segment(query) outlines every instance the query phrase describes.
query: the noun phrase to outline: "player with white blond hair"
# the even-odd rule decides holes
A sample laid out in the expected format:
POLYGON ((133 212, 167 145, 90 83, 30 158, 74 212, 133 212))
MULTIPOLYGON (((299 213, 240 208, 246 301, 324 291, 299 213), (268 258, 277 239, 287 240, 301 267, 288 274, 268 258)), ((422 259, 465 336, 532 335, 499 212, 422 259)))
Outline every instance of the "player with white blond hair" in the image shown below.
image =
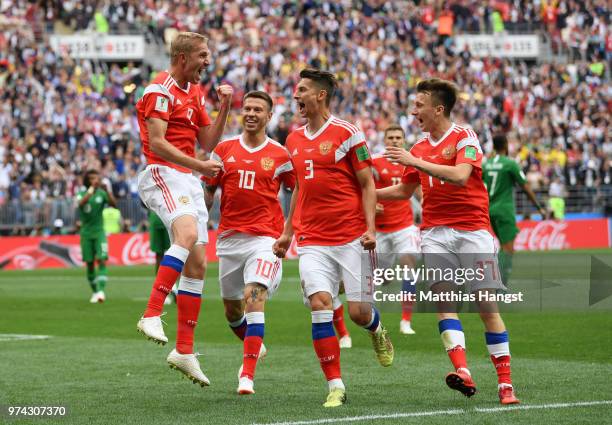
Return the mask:
POLYGON ((203 71, 210 64, 211 56, 206 37, 197 33, 183 32, 178 34, 171 44, 171 64, 169 70, 160 72, 146 88, 142 97, 137 104, 137 112, 144 154, 147 161, 147 168, 139 174, 138 190, 143 203, 160 218, 168 230, 172 242, 160 264, 145 312, 137 325, 137 330, 151 340, 164 345, 168 340, 163 329, 161 318, 164 302, 179 275, 177 302, 178 318, 176 347, 166 358, 171 367, 179 370, 195 383, 205 386, 209 384, 193 351, 194 330, 198 319, 205 276, 208 213, 205 206, 203 189, 199 179, 192 172, 212 177, 216 176, 222 167, 218 161, 197 159, 195 153, 196 139, 201 148, 209 152, 215 148, 223 132, 229 111, 233 90, 231 86, 221 85, 216 90, 222 106, 215 121, 211 122, 206 110, 205 97, 199 85, 203 71))

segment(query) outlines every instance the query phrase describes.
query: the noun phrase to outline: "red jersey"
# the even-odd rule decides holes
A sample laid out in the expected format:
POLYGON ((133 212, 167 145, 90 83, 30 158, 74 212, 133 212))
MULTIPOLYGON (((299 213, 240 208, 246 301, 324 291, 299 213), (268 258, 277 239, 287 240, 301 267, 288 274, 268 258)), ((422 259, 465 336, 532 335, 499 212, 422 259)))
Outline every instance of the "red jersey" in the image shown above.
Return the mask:
POLYGON ((403 183, 419 182, 422 186, 423 196, 423 222, 421 228, 425 229, 440 226, 450 227, 459 230, 475 231, 476 230, 489 230, 489 206, 487 190, 483 183, 481 164, 483 155, 477 136, 472 129, 459 126, 453 123, 447 132, 437 141, 432 141, 429 135, 417 142, 410 151, 414 156, 433 163, 452 166, 462 163, 467 163, 473 166, 472 172, 465 186, 461 186, 442 181, 425 173, 412 168, 407 168, 402 178, 403 183))
POLYGON ((286 143, 299 185, 298 199, 295 213, 299 219, 296 228, 297 246, 318 245, 334 246, 346 244, 360 237, 367 230, 362 205, 361 187, 356 176, 356 171, 372 165, 364 134, 356 126, 332 116, 328 120, 315 134, 311 134, 304 125, 289 134, 286 143))
POLYGON ((195 145, 200 127, 209 126, 211 122, 205 107, 205 99, 199 85, 188 84, 185 90, 181 89, 167 70, 159 73, 151 83, 146 87, 142 98, 137 102, 136 107, 144 155, 148 164, 158 164, 168 166, 183 172, 191 172, 191 170, 168 161, 153 153, 150 148, 146 120, 150 118, 162 119, 168 123, 165 138, 170 143, 190 157, 195 157, 195 145))
POLYGON ((219 143, 210 157, 224 164, 221 172, 217 177, 204 179, 208 184, 221 186, 222 191, 220 208, 221 218, 218 230, 220 238, 239 232, 257 236, 267 236, 278 238, 283 231, 284 219, 278 196, 281 182, 292 188, 294 184, 293 168, 286 148, 269 138, 257 148, 251 148, 243 142, 241 135, 219 143))
MULTIPOLYGON (((382 200, 378 202, 383 205, 384 209, 383 213, 376 215, 376 230, 382 232, 394 232, 413 225, 413 214, 410 200, 382 200)), ((376 156, 372 158, 373 168, 373 172, 376 188, 378 189, 387 187, 401 183, 405 167, 400 164, 391 162, 387 159, 381 156, 376 156)))

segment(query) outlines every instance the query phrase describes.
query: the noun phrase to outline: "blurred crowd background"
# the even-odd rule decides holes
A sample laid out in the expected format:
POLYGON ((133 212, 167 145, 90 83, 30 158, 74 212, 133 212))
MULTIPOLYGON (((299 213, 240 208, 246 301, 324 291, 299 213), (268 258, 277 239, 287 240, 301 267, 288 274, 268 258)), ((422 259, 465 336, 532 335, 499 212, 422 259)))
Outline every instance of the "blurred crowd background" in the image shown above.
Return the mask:
MULTIPOLYGON (((0 0, 0 232, 30 234, 75 230, 74 195, 81 186, 84 170, 98 168, 121 204, 124 230, 137 230, 146 218, 137 196, 137 174, 144 167, 134 106, 156 70, 143 63, 116 63, 75 59, 51 50, 48 34, 69 34, 81 31, 105 34, 144 34, 146 41, 164 51, 175 32, 190 30, 208 35, 214 59, 202 82, 212 117, 218 105, 213 87, 224 82, 235 87, 234 111, 226 129, 228 135, 240 132, 238 116, 242 95, 253 88, 267 90, 275 100, 274 118, 269 128, 270 136, 283 143, 288 133, 299 125, 291 95, 300 69, 309 65, 335 71, 341 84, 332 108, 335 115, 355 123, 364 130, 373 152, 381 152, 384 127, 397 122, 405 129, 409 144, 420 136, 409 112, 418 79, 436 76, 456 82, 461 91, 459 104, 455 108, 454 121, 473 126, 486 151, 490 153, 492 135, 502 131, 509 136, 511 156, 518 160, 532 186, 541 197, 567 197, 568 212, 606 212, 612 197, 612 147, 610 66, 612 62, 612 35, 608 1, 576 1, 466 0, 444 1, 212 1, 119 0, 51 1, 0 0), (550 62, 477 57, 467 49, 459 51, 454 43, 457 33, 537 33, 551 48, 550 62)), ((519 202, 520 213, 530 212, 519 202)))

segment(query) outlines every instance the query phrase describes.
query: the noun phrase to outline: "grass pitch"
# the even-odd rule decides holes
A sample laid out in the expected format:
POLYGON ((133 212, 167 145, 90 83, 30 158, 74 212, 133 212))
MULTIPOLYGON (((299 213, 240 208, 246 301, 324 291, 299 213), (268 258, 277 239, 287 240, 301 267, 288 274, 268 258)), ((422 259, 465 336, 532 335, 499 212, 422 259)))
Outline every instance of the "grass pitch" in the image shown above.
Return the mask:
MULTIPOLYGON (((509 313, 504 316, 510 335, 515 388, 522 403, 518 411, 498 406, 495 372, 486 352, 482 325, 476 314, 461 315, 468 346, 468 361, 480 392, 470 400, 446 387, 443 376, 452 368, 439 339, 435 314, 416 314, 412 322, 417 335, 405 337, 398 332, 399 312, 383 309, 382 317, 391 334, 397 355, 391 368, 381 368, 376 361, 367 333, 349 322, 354 348, 342 351, 343 378, 347 386, 348 404, 333 410, 321 408, 328 390, 314 353, 310 335, 310 314, 301 301, 296 262, 286 261, 282 287, 267 306, 265 342, 269 350, 266 358, 258 364, 254 396, 236 396, 237 370, 241 363, 242 346, 225 323, 218 287, 216 264, 210 264, 196 337, 196 350, 203 354, 200 360, 212 386, 200 389, 167 367, 165 359, 175 339, 176 306, 167 306, 166 331, 171 342, 164 348, 151 343, 136 332, 136 323, 145 306, 153 276, 152 267, 110 268, 106 303, 99 305, 88 304, 90 294, 83 269, 18 272, 0 272, 0 334, 48 335, 50 339, 13 339, 0 335, 0 423, 133 424, 165 424, 344 423, 398 424, 403 423, 469 424, 612 423, 612 403, 582 405, 575 403, 612 400, 609 381, 612 376, 612 315, 609 310, 539 311, 509 313), (12 419, 6 416, 7 405, 68 406, 68 416, 61 418, 12 419)), ((519 267, 521 257, 532 259, 536 254, 518 254, 514 272, 530 275, 519 267)))

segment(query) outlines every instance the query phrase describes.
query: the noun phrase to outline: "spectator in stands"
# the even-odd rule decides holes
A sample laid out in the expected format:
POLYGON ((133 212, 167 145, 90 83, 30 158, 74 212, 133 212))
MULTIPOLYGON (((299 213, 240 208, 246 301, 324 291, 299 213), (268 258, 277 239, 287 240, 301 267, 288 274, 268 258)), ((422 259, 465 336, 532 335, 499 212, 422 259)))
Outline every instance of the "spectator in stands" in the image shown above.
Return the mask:
MULTIPOLYGON (((455 120, 472 123, 486 148, 493 132, 499 130, 512 133, 512 153, 543 190, 558 176, 570 188, 589 187, 596 191, 603 184, 608 184, 612 154, 609 81, 612 38, 609 31, 609 6, 603 0, 519 2, 469 0, 427 3, 412 1, 376 2, 297 2, 286 0, 255 2, 249 0, 188 2, 175 3, 168 0, 132 2, 96 1, 33 2, 17 0, 0 4, 0 128, 0 190, 5 200, 0 217, 32 224, 43 219, 48 227, 58 217, 68 226, 73 226, 72 208, 65 208, 81 185, 81 174, 90 167, 102 170, 135 226, 144 217, 134 196, 135 177, 142 168, 141 149, 133 107, 151 76, 147 65, 113 64, 71 58, 64 53, 53 51, 46 39, 46 31, 69 32, 87 29, 105 33, 137 31, 163 46, 173 32, 185 29, 205 31, 221 51, 202 83, 210 109, 215 109, 217 100, 211 88, 225 80, 234 86, 238 106, 245 89, 263 88, 275 98, 275 118, 268 129, 282 143, 287 133, 301 124, 295 118, 292 90, 296 82, 296 71, 307 65, 326 67, 337 73, 340 82, 335 109, 341 117, 359 124, 375 152, 382 150, 383 130, 389 122, 400 122, 410 141, 418 138, 419 128, 408 113, 419 77, 437 76, 455 81, 462 90, 455 120), (539 31, 553 43, 555 54, 575 55, 576 61, 538 65, 498 58, 479 58, 468 50, 455 51, 454 36, 464 31, 501 31, 539 31), (33 217, 31 202, 42 202, 44 214, 33 217), (34 175, 41 176, 35 188, 34 175), (6 173, 11 181, 6 188, 6 173)), ((228 133, 238 132, 239 123, 230 119, 228 133)))

